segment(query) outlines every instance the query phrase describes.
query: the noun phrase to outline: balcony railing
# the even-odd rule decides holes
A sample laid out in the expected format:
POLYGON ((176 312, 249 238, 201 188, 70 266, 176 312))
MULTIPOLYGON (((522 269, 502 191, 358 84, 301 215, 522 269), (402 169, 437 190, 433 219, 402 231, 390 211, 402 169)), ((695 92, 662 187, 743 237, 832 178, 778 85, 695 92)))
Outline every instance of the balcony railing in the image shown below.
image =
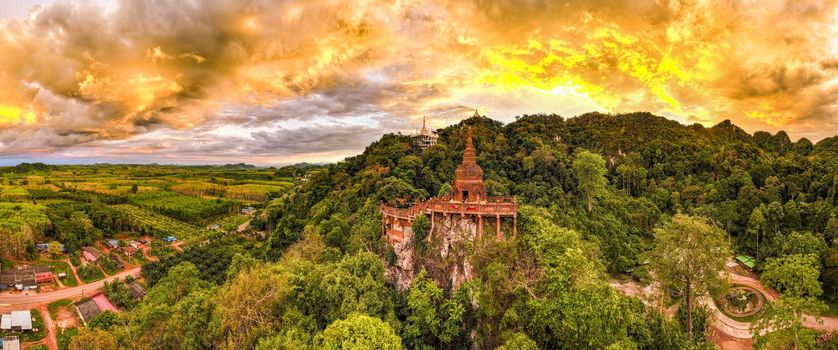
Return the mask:
POLYGON ((396 208, 387 206, 382 203, 380 207, 383 214, 394 217, 412 220, 421 213, 430 214, 430 212, 452 214, 475 214, 486 215, 517 216, 517 204, 514 199, 505 197, 489 197, 486 201, 476 202, 459 202, 451 201, 449 198, 443 197, 441 198, 435 198, 425 202, 417 203, 408 208, 396 208))

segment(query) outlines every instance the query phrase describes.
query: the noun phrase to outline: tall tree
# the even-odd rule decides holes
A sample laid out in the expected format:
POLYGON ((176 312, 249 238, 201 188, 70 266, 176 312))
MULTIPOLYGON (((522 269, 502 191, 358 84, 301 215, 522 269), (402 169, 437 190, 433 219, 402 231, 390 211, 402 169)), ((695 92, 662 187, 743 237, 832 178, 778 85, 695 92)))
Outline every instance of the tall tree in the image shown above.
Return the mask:
POLYGON ((333 350, 351 350, 382 349, 395 350, 402 349, 401 340, 395 333, 389 324, 377 318, 361 314, 354 314, 343 320, 338 320, 329 325, 317 338, 318 348, 333 350))
POLYGON ((114 350, 118 349, 115 337, 111 334, 101 329, 95 328, 91 328, 87 329, 84 329, 77 335, 73 337, 68 347, 71 350, 114 350))
POLYGON ((587 210, 590 215, 592 209, 593 197, 604 190, 607 182, 605 176, 607 172, 604 159, 599 155, 586 150, 582 150, 577 154, 576 158, 573 162, 573 170, 576 175, 578 182, 578 189, 581 195, 585 197, 587 201, 587 210))
POLYGON ((722 230, 712 225, 704 218, 677 214, 669 221, 654 230, 656 244, 652 253, 653 257, 651 267, 665 287, 680 290, 683 294, 687 310, 687 332, 691 341, 693 333, 692 308, 695 297, 704 294, 713 288, 724 284, 719 274, 723 268, 730 251, 724 240, 725 235, 722 230))
POLYGON ((766 286, 776 289, 782 294, 797 297, 819 297, 822 293, 822 288, 818 278, 820 274, 820 263, 817 255, 813 254, 792 254, 777 258, 769 258, 760 279, 766 286))

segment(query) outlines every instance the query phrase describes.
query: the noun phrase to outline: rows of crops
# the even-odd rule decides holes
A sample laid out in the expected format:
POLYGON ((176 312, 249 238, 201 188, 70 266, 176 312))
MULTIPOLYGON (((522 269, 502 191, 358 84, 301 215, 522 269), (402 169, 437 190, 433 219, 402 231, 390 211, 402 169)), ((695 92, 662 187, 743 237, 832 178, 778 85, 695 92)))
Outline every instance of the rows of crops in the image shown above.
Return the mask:
POLYGON ((255 181, 228 181, 224 185, 210 182, 196 181, 183 182, 170 186, 169 189, 176 192, 197 197, 204 197, 223 198, 246 201, 263 201, 270 197, 275 197, 289 188, 293 186, 293 183, 284 181, 255 181))
POLYGON ((130 183, 126 184, 121 184, 114 182, 70 182, 62 184, 67 188, 75 190, 105 194, 119 196, 135 192, 139 193, 160 191, 160 188, 147 186, 136 186, 130 183))
POLYGON ((127 214, 131 223, 131 227, 137 227, 141 233, 145 233, 158 237, 174 236, 189 242, 201 241, 210 232, 191 225, 151 211, 128 204, 120 204, 112 207, 127 214))
POLYGON ((179 193, 168 191, 158 191, 133 194, 128 196, 131 202, 142 207, 168 216, 183 221, 194 224, 199 224, 204 223, 207 219, 226 215, 234 212, 239 209, 237 204, 229 201, 221 200, 211 200, 185 195, 179 193))

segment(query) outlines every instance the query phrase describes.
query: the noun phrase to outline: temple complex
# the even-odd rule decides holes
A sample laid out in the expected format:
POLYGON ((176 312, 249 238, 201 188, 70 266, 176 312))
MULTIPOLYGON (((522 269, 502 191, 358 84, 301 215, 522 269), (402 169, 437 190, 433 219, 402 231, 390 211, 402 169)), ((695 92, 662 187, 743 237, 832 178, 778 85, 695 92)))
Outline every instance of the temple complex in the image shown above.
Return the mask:
POLYGON ((423 117, 423 124, 422 128, 418 134, 414 136, 414 144, 418 147, 423 149, 423 150, 435 145, 436 145, 438 137, 434 132, 427 128, 426 123, 426 117, 423 117))
POLYGON ((513 197, 493 197, 487 195, 483 177, 483 171, 476 161, 477 157, 472 138, 471 130, 469 130, 466 139, 466 143, 462 163, 457 167, 452 187, 453 194, 435 198, 403 208, 391 207, 382 203, 380 207, 383 233, 391 244, 399 244, 412 234, 412 222, 419 214, 424 214, 429 218, 431 227, 428 239, 430 240, 441 224, 449 228, 456 226, 471 231, 470 238, 483 239, 485 226, 492 228, 497 239, 503 239, 510 234, 509 229, 501 229, 511 225, 511 237, 517 235, 517 203, 513 197))

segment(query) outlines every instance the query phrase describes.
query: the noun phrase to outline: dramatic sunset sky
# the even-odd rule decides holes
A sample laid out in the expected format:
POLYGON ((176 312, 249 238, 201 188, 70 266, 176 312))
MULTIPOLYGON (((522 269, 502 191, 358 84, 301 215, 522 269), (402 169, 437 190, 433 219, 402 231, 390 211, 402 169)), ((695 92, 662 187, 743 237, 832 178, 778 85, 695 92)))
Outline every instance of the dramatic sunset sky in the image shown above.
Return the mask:
POLYGON ((264 165, 332 161, 361 152, 369 142, 388 132, 416 130, 425 114, 433 127, 442 127, 470 116, 475 108, 487 116, 506 122, 521 114, 556 113, 568 117, 591 111, 619 112, 648 111, 686 124, 699 123, 709 126, 727 118, 750 132, 786 130, 794 140, 803 137, 816 141, 838 132, 838 1, 674 1, 420 0, 382 1, 307 0, 303 1, 233 0, 0 0, 0 165, 34 160, 55 163, 122 162, 197 163, 245 162, 264 165))

